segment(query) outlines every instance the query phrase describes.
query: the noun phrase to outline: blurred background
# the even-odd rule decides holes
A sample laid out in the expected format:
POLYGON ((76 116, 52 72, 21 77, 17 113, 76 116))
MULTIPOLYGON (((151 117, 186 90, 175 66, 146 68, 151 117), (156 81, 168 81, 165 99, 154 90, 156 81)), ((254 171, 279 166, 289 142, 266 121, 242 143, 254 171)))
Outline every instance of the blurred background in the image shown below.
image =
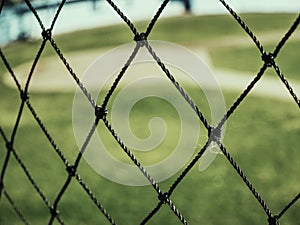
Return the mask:
MULTIPOLYGON (((66 2, 63 12, 59 15, 59 20, 54 29, 54 34, 65 33, 81 29, 93 28, 97 27, 110 25, 122 22, 116 14, 104 0, 71 0, 66 2)), ((3 1, 7 8, 1 12, 0 22, 2 27, 2 34, 0 37, 0 46, 16 39, 33 38, 39 37, 40 33, 40 29, 36 20, 25 4, 20 0, 3 1)), ((221 14, 226 14, 228 13, 222 5, 218 1, 192 0, 172 0, 161 17, 181 15, 184 12, 196 15, 221 14)), ((299 12, 300 8, 300 2, 296 0, 291 0, 288 5, 283 1, 274 1, 270 0, 260 1, 259 0, 247 1, 232 0, 228 2, 233 9, 241 13, 258 12, 266 13, 277 12, 299 12)), ((144 1, 134 0, 120 0, 116 2, 129 18, 135 21, 143 20, 152 18, 157 7, 161 1, 159 0, 144 1)), ((46 27, 50 26, 54 12, 59 4, 58 0, 33 0, 31 4, 36 8, 46 27)))
MULTIPOLYGON (((273 69, 269 68, 263 77, 226 123, 225 146, 265 201, 274 215, 278 214, 300 191, 299 177, 300 166, 299 147, 300 123, 299 108, 273 69)), ((253 42, 219 1, 205 0, 192 0, 188 1, 172 0, 167 6, 148 38, 175 43, 192 51, 206 63, 214 74, 222 90, 228 110, 258 72, 262 65, 261 54, 253 42)), ((206 171, 200 173, 198 162, 176 189, 171 198, 179 210, 192 225, 268 224, 266 213, 224 156, 220 154, 206 171)), ((63 8, 54 27, 53 39, 77 75, 81 76, 90 64, 100 55, 119 46, 133 41, 133 33, 105 0, 92 0, 88 1, 70 0, 63 8)), ((71 164, 75 161, 79 148, 74 137, 72 119, 75 82, 48 41, 33 74, 29 87, 30 101, 48 131, 71 164)), ((28 170, 49 201, 53 204, 67 177, 65 166, 52 147, 29 110, 25 106, 13 145, 28 170)), ((41 30, 38 23, 23 1, 6 1, 0 15, 0 48, 23 87, 42 41, 41 30)), ((97 198, 118 224, 139 224, 158 203, 157 194, 151 186, 135 187, 117 184, 100 176, 83 159, 77 171, 97 198)), ((300 10, 300 1, 248 0, 227 0, 228 4, 237 12, 261 42, 266 51, 272 51, 296 19, 300 10)), ((151 134, 148 128, 150 118, 161 117, 167 125, 169 132, 164 142, 144 157, 142 152, 131 150, 145 166, 160 161, 172 153, 180 135, 181 124, 175 108, 168 102, 153 98, 147 98, 135 105, 131 111, 129 123, 134 134, 144 140, 151 134)), ((16 158, 11 155, 6 171, 2 173, 5 189, 29 224, 48 224, 50 216, 49 209, 29 181, 16 158)), ((75 179, 73 180, 57 207, 62 219, 68 224, 110 224, 75 179)), ((2 59, 0 65, 0 125, 9 140, 13 132, 21 102, 19 92, 2 59)), ((281 50, 275 61, 299 97, 300 45, 300 33, 298 28, 281 50)), ((115 0, 114 2, 134 24, 139 32, 145 31, 151 19, 161 4, 162 0, 115 0)), ((37 0, 32 2, 47 30, 50 25, 60 1, 37 0)), ((179 82, 210 121, 210 111, 202 89, 183 81, 179 82)), ((23 224, 7 198, 3 194, 0 200, 0 224, 23 224)), ((106 145, 113 156, 121 161, 132 164, 101 122, 97 129, 106 139, 106 145)), ((166 204, 147 224, 182 224, 166 204)), ((298 201, 280 220, 282 225, 300 225, 300 205, 298 201)), ((194 157, 207 140, 207 132, 202 124, 198 143, 195 147, 194 157)), ((0 169, 4 168, 7 151, 4 140, 0 137, 0 169)), ((183 170, 158 185, 166 192, 183 170)), ((120 90, 118 88, 106 108, 111 109, 114 99, 120 90)), ((108 89, 100 93, 97 100, 100 105, 108 89)), ((110 120, 110 109, 107 116, 110 120)))

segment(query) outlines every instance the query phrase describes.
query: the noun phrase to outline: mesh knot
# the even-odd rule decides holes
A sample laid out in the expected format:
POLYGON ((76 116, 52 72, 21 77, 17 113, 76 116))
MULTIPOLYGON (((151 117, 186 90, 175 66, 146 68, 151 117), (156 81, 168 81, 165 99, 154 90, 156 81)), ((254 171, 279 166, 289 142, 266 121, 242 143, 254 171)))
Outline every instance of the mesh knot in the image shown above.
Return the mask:
POLYGON ((52 36, 51 29, 46 29, 48 30, 43 30, 42 33, 41 33, 44 40, 50 40, 51 36, 52 36))
POLYGON ((273 216, 275 217, 269 217, 268 220, 269 225, 280 225, 279 221, 278 220, 277 216, 273 216))
POLYGON ((164 194, 160 193, 158 196, 158 198, 160 201, 161 202, 164 204, 166 204, 169 196, 168 193, 162 193, 164 194))
POLYGON ((104 119, 105 115, 106 117, 107 111, 107 110, 99 106, 96 106, 95 109, 95 113, 96 119, 100 120, 98 119, 104 119))
POLYGON ((12 151, 13 150, 13 146, 11 142, 7 142, 6 145, 7 150, 12 151))
POLYGON ((216 141, 221 139, 221 128, 216 127, 218 128, 211 127, 208 132, 208 134, 209 138, 213 141, 216 141))
POLYGON ((51 215, 55 217, 59 214, 59 211, 56 209, 52 207, 51 206, 50 211, 51 215))
POLYGON ((66 168, 67 172, 68 172, 69 176, 74 177, 76 173, 76 170, 74 165, 72 166, 68 165, 66 168))
POLYGON ((29 94, 27 92, 21 91, 20 96, 21 100, 25 102, 29 99, 29 94))
POLYGON ((262 59, 266 64, 269 68, 270 67, 274 64, 274 55, 272 53, 268 53, 267 55, 267 53, 263 53, 262 58, 262 59))
POLYGON ((134 41, 138 42, 136 43, 141 47, 145 46, 147 41, 147 37, 145 33, 141 33, 136 35, 135 34, 134 41))

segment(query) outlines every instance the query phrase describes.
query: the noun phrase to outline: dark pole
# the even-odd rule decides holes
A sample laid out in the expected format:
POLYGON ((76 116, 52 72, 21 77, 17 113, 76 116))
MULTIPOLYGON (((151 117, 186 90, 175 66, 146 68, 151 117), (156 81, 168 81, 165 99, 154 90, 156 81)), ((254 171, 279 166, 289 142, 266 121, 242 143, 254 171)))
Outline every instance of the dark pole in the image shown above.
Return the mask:
POLYGON ((190 0, 183 0, 184 5, 185 9, 186 14, 187 13, 191 13, 191 5, 190 0))
POLYGON ((95 12, 96 8, 96 0, 92 0, 93 9, 95 12))

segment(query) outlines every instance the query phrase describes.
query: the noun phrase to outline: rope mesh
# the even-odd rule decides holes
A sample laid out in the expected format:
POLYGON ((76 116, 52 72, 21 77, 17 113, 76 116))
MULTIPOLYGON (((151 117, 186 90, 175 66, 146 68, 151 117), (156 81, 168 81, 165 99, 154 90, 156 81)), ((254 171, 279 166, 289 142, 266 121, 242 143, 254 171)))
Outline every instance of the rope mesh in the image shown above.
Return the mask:
MULTIPOLYGON (((52 35, 53 30, 58 17, 65 5, 66 1, 61 1, 49 29, 46 28, 37 11, 29 0, 23 0, 34 16, 40 27, 42 40, 33 62, 23 89, 11 65, 4 52, 0 48, 0 58, 13 79, 19 93, 20 101, 17 117, 10 135, 0 123, 0 134, 1 140, 6 146, 6 154, 1 166, 0 187, 0 205, 5 197, 23 224, 29 224, 26 217, 15 202, 13 193, 6 189, 6 180, 10 179, 6 175, 9 169, 9 165, 14 158, 21 168, 34 189, 51 214, 48 224, 64 224, 64 215, 59 212, 61 200, 70 187, 71 182, 77 182, 110 224, 116 224, 113 217, 101 202, 100 198, 89 188, 87 183, 83 180, 78 171, 83 155, 97 127, 102 123, 125 153, 146 178, 158 197, 157 204, 149 212, 139 224, 147 224, 159 210, 166 204, 182 224, 188 224, 188 220, 185 216, 176 206, 176 201, 172 199, 175 190, 185 177, 189 175, 191 170, 203 155, 213 141, 218 145, 228 161, 263 209, 267 217, 267 222, 271 225, 278 224, 280 220, 291 207, 296 204, 300 197, 300 193, 293 197, 286 204, 278 214, 274 213, 234 159, 220 139, 218 134, 224 125, 265 74, 266 68, 273 68, 299 109, 300 101, 289 82, 282 73, 275 60, 282 48, 296 30, 300 22, 300 14, 296 19, 284 36, 278 43, 273 52, 268 53, 255 35, 238 14, 223 0, 218 0, 226 8, 233 18, 249 36, 261 54, 263 64, 257 74, 228 110, 216 127, 212 126, 198 107, 177 81, 153 49, 147 39, 154 27, 165 7, 169 4, 169 0, 164 0, 147 28, 145 32, 139 32, 135 25, 113 1, 107 0, 108 3, 130 29, 137 44, 128 60, 112 84, 102 104, 98 105, 74 71, 52 35), (206 143, 186 167, 165 193, 161 187, 138 160, 130 149, 123 142, 106 117, 107 107, 111 98, 130 65, 142 47, 145 47, 169 80, 196 114, 201 122, 207 130, 208 134, 206 143), (31 100, 29 93, 29 86, 35 69, 48 42, 49 43, 95 111, 95 120, 73 164, 70 161, 57 144, 45 125, 31 100), (66 170, 67 175, 53 202, 48 199, 47 195, 34 178, 31 171, 26 165, 15 144, 22 117, 27 106, 37 124, 66 170)), ((1 10, 6 10, 3 6, 4 1, 1 1, 1 10)))

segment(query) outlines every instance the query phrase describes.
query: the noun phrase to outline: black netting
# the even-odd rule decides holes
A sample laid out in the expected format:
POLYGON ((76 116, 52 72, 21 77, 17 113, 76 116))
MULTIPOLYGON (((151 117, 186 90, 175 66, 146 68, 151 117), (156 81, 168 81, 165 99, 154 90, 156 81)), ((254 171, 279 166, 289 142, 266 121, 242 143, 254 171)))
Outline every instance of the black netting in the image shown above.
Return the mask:
MULTIPOLYGON (((193 100, 184 90, 177 81, 175 77, 151 46, 147 39, 151 32, 155 32, 154 26, 169 3, 168 0, 163 1, 147 28, 145 32, 139 32, 132 21, 128 19, 124 12, 111 0, 106 1, 130 29, 136 42, 136 46, 125 65, 115 79, 107 93, 102 104, 98 105, 72 68, 52 33, 58 17, 63 12, 63 8, 69 2, 64 0, 59 3, 53 21, 48 29, 40 18, 37 10, 29 0, 25 0, 26 10, 30 10, 40 26, 42 40, 34 59, 24 87, 19 81, 10 62, 4 51, 0 49, 1 60, 13 79, 18 91, 19 99, 15 101, 18 106, 17 118, 12 127, 11 134, 0 124, 1 142, 5 145, 6 153, 1 147, 1 154, 5 156, 1 165, 0 188, 1 203, 6 199, 23 224, 29 224, 24 213, 20 210, 15 202, 14 193, 5 187, 10 177, 6 176, 10 168, 10 163, 16 163, 21 167, 32 187, 49 210, 50 216, 48 224, 64 224, 64 213, 60 213, 60 203, 70 187, 72 182, 77 182, 81 189, 85 191, 96 207, 105 217, 110 224, 116 224, 114 217, 100 201, 101 197, 93 193, 79 173, 78 168, 82 161, 82 156, 97 128, 102 123, 102 127, 108 131, 134 164, 148 180, 157 196, 157 205, 153 208, 149 207, 149 212, 139 224, 147 224, 155 214, 159 212, 163 205, 167 205, 182 224, 189 224, 183 212, 176 207, 176 200, 172 200, 176 193, 174 192, 185 177, 189 175, 191 170, 203 155, 211 143, 217 144, 235 171, 264 210, 270 225, 277 224, 289 209, 296 204, 300 197, 300 193, 287 202, 280 212, 274 213, 234 159, 220 138, 220 132, 226 121, 234 114, 236 110, 264 75, 267 68, 273 68, 296 104, 299 109, 300 102, 298 97, 275 61, 282 48, 296 30, 300 21, 300 14, 296 19, 284 36, 278 43, 275 49, 271 52, 266 51, 260 41, 237 13, 224 1, 219 0, 236 21, 249 36, 260 52, 263 63, 257 74, 228 110, 216 127, 211 124, 202 112, 201 108, 196 105, 193 100), (133 153, 124 143, 106 117, 110 99, 115 92, 121 80, 125 75, 128 68, 141 48, 145 48, 180 94, 192 109, 207 130, 208 135, 204 146, 189 163, 171 186, 165 192, 138 160, 133 153), (35 69, 47 45, 51 47, 62 62, 95 111, 95 119, 77 156, 74 161, 66 156, 39 115, 39 109, 32 104, 29 88, 35 69), (19 136, 19 125, 26 110, 32 115, 36 124, 57 156, 67 172, 64 183, 51 184, 60 187, 52 203, 43 189, 35 179, 30 168, 23 160, 23 154, 19 154, 20 149, 15 146, 15 141, 19 136)), ((5 0, 1 0, 1 10, 6 10, 3 6, 5 0)), ((22 143, 26 146, 26 139, 22 143)), ((289 192, 288 185, 285 190, 289 192)), ((102 225, 102 220, 97 223, 102 225)), ((256 222, 265 223, 260 221, 256 222)))

